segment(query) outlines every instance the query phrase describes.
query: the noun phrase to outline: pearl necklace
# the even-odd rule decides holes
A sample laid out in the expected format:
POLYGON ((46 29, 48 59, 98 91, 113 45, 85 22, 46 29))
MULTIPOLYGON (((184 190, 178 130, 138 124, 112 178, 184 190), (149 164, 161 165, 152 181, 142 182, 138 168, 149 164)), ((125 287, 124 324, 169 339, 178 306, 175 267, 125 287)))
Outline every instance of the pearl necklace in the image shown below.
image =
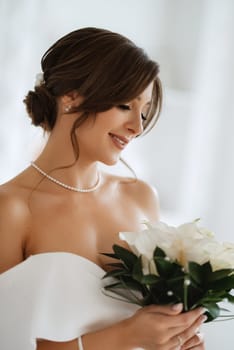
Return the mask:
POLYGON ((63 183, 56 179, 52 177, 46 173, 41 169, 33 162, 31 162, 31 166, 33 167, 40 173, 53 182, 69 190, 79 192, 83 192, 87 193, 88 192, 92 192, 96 190, 100 185, 100 175, 98 172, 98 178, 96 184, 92 187, 87 189, 83 189, 75 187, 73 187, 63 183))

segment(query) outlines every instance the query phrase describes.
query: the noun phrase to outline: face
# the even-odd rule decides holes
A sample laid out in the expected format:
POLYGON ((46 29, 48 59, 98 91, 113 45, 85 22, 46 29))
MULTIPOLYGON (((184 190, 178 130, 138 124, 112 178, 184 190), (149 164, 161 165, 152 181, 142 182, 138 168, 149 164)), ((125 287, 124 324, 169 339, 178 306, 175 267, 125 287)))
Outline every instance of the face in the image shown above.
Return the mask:
POLYGON ((143 122, 150 106, 153 87, 153 83, 151 83, 140 95, 131 101, 125 102, 104 112, 97 113, 94 121, 91 117, 77 129, 77 133, 80 152, 79 159, 86 159, 89 161, 99 161, 109 165, 115 164, 119 159, 123 150, 134 138, 143 132, 143 122))

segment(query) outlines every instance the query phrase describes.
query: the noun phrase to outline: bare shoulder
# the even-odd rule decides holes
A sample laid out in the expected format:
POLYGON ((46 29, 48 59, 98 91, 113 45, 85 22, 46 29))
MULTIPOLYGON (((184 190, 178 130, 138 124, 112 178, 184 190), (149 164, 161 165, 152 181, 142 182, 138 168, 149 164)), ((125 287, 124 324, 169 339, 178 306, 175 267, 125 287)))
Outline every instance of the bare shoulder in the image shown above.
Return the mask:
POLYGON ((117 176, 113 176, 111 179, 119 184, 119 188, 123 197, 142 211, 147 219, 152 222, 155 222, 159 220, 159 200, 158 193, 155 187, 140 179, 128 178, 117 176))
POLYGON ((146 218, 152 222, 158 221, 159 217, 159 202, 158 193, 156 189, 156 188, 144 181, 139 179, 136 179, 131 182, 130 181, 128 186, 126 186, 126 191, 128 194, 137 204, 142 210, 145 214, 146 218))
POLYGON ((17 264, 23 260, 23 250, 24 244, 29 226, 30 214, 26 199, 24 195, 23 196, 24 191, 15 183, 11 181, 7 183, 0 186, 0 273, 4 271, 17 264))

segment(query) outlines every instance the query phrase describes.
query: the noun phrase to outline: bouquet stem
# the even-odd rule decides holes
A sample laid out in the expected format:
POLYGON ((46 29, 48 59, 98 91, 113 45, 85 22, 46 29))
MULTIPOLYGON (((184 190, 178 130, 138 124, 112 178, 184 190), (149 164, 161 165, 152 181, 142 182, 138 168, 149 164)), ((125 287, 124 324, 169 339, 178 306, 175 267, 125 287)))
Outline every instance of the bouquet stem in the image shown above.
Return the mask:
POLYGON ((188 288, 190 284, 190 281, 188 277, 186 276, 184 280, 184 290, 183 297, 184 311, 188 311, 189 310, 188 303, 188 288))

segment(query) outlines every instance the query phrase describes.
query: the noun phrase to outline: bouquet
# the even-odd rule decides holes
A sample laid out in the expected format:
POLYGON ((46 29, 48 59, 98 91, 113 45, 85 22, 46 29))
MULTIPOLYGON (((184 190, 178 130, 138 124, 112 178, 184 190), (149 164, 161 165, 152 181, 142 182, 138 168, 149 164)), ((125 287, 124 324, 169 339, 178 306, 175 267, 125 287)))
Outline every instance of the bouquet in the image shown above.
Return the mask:
POLYGON ((152 225, 145 221, 146 229, 140 232, 120 232, 120 239, 127 242, 130 250, 118 245, 113 245, 113 253, 102 253, 118 261, 108 264, 113 269, 106 273, 104 278, 111 277, 111 283, 105 285, 104 289, 107 294, 114 294, 116 298, 142 306, 153 304, 163 305, 168 304, 183 303, 183 312, 202 306, 206 308, 207 322, 214 320, 218 317, 233 318, 233 315, 229 315, 227 310, 220 305, 222 301, 234 303, 234 297, 232 293, 234 288, 234 243, 221 243, 215 240, 214 234, 206 229, 198 226, 198 220, 175 227, 169 226, 162 222, 152 225), (220 313, 225 311, 225 315, 220 313))

